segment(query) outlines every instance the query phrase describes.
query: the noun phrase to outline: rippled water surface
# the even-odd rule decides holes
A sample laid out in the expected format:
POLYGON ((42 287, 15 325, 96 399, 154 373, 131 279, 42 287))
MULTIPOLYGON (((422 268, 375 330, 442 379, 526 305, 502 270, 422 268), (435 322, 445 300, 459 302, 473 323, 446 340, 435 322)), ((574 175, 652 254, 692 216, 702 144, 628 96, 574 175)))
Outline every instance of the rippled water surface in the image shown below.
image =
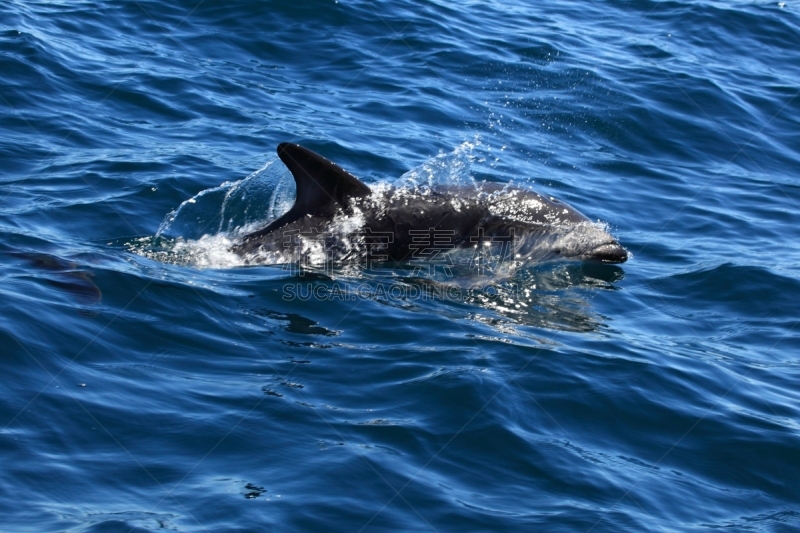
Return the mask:
POLYGON ((609 531, 800 531, 800 247, 800 2, 638 1, 560 2, 316 1, 45 2, 10 0, 0 4, 0 448, 0 528, 4 531, 609 531), (292 203, 291 179, 274 152, 284 141, 301 143, 335 161, 372 186, 405 180, 509 183, 564 200, 611 231, 633 255, 623 266, 551 261, 504 271, 421 274, 410 265, 298 268, 285 264, 244 265, 229 249, 237 228, 262 225, 292 203))

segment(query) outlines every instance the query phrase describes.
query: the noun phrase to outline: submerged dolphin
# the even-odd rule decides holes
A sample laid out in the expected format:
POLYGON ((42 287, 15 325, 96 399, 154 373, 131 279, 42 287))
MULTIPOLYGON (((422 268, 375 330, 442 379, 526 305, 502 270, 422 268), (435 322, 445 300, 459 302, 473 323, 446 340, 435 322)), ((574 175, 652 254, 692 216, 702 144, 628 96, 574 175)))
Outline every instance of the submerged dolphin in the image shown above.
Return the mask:
POLYGON ((371 188, 337 165, 306 148, 293 143, 281 143, 277 149, 278 156, 289 169, 296 183, 296 201, 289 211, 263 228, 247 235, 231 249, 242 256, 266 252, 279 252, 297 244, 296 235, 328 235, 355 230, 364 245, 378 244, 385 260, 402 261, 435 256, 429 249, 438 246, 438 251, 481 246, 499 242, 511 242, 513 257, 523 260, 544 261, 558 258, 616 263, 626 262, 628 252, 609 234, 572 207, 556 199, 543 196, 533 191, 494 184, 483 184, 468 188, 433 188, 429 189, 371 188), (336 223, 341 220, 352 221, 349 226, 336 223))

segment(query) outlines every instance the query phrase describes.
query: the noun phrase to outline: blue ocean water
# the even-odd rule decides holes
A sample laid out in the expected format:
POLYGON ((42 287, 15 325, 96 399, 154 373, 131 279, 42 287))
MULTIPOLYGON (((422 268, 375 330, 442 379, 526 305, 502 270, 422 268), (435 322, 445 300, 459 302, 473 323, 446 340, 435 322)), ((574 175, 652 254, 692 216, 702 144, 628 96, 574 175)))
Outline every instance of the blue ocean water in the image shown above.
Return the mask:
POLYGON ((316 0, 296 2, 221 0, 51 2, 8 0, 0 5, 0 365, 0 528, 4 531, 577 531, 800 531, 800 250, 800 3, 703 1, 483 2, 316 0), (237 264, 227 252, 228 223, 254 223, 286 205, 286 173, 275 159, 275 146, 282 141, 299 142, 339 163, 371 185, 397 179, 408 171, 516 184, 560 198, 607 226, 633 256, 621 266, 555 262, 527 266, 504 278, 488 278, 482 291, 415 277, 401 265, 354 271, 237 264), (172 231, 166 246, 155 237, 160 228, 172 231))

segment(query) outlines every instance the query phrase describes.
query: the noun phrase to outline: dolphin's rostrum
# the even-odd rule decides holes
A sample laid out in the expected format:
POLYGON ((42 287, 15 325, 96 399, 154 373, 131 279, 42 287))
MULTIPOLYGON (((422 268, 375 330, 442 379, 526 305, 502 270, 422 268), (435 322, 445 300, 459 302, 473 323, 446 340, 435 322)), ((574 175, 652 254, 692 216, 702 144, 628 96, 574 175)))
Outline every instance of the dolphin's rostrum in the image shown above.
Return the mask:
POLYGON ((373 190, 347 171, 318 154, 297 144, 283 143, 277 147, 278 156, 291 172, 296 184, 296 201, 289 211, 263 228, 247 235, 232 250, 246 257, 252 254, 278 252, 296 244, 298 235, 329 235, 346 231, 336 222, 342 219, 354 222, 361 244, 378 244, 385 260, 408 261, 421 251, 421 243, 431 245, 437 242, 447 250, 481 246, 489 243, 510 242, 512 256, 522 261, 545 261, 555 259, 587 260, 621 264, 627 260, 628 253, 609 233, 567 204, 530 190, 494 184, 480 184, 473 187, 392 188, 378 187, 373 190))

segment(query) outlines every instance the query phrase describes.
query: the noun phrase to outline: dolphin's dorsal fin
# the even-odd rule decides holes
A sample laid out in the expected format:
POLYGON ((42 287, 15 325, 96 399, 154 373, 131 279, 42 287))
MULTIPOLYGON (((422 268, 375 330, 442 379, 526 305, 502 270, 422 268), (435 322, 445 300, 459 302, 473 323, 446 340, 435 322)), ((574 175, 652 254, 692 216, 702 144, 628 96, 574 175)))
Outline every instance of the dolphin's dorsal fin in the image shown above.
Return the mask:
POLYGON ((293 143, 280 143, 277 148, 277 154, 290 171, 296 183, 296 197, 294 205, 289 211, 262 230, 258 234, 267 233, 308 215, 317 216, 332 216, 338 208, 347 208, 350 198, 368 196, 371 192, 369 187, 339 166, 309 149, 293 143))

